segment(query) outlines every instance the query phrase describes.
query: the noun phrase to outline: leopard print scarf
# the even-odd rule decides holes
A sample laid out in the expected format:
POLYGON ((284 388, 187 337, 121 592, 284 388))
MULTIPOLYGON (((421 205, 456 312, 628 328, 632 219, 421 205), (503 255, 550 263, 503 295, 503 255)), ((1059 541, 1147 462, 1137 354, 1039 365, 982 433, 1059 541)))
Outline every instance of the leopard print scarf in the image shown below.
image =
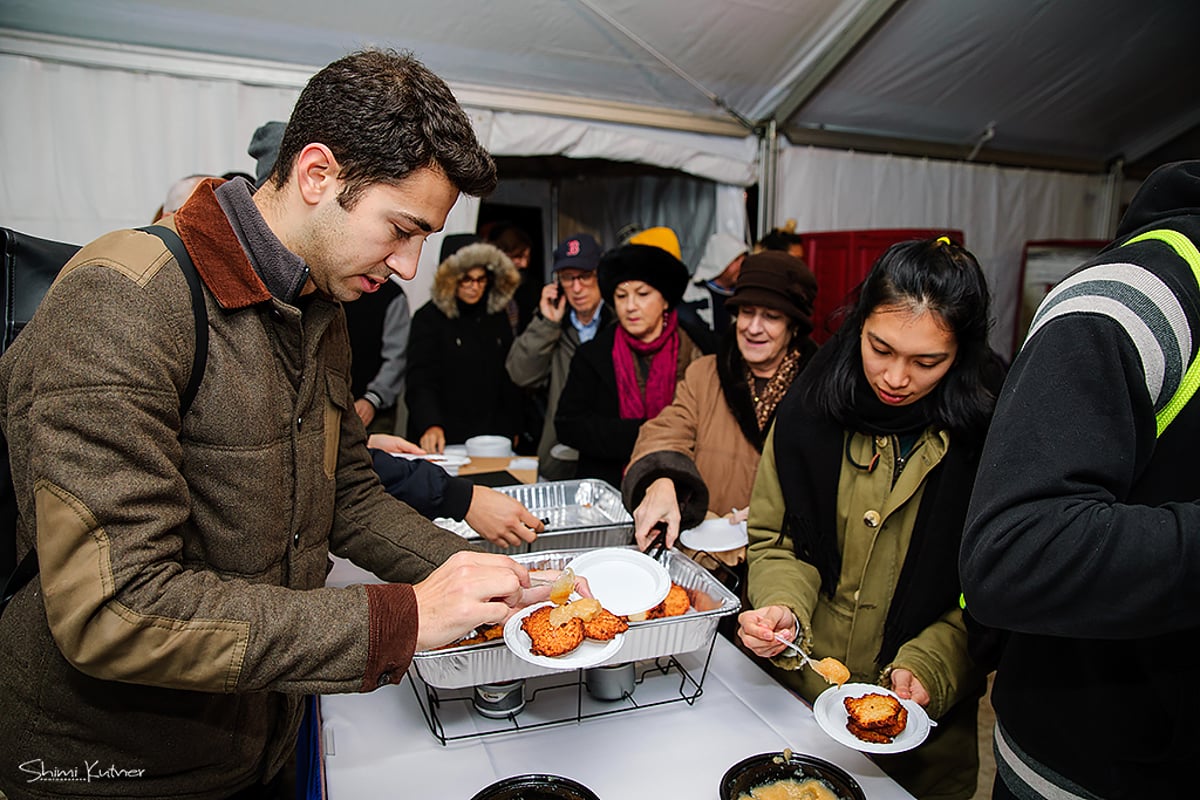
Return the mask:
POLYGON ((762 392, 754 391, 756 385, 755 378, 749 366, 745 366, 746 385, 752 389, 756 420, 760 431, 764 430, 771 420, 778 404, 784 397, 800 369, 803 360, 801 350, 793 347, 789 351, 773 376, 768 380, 762 392))

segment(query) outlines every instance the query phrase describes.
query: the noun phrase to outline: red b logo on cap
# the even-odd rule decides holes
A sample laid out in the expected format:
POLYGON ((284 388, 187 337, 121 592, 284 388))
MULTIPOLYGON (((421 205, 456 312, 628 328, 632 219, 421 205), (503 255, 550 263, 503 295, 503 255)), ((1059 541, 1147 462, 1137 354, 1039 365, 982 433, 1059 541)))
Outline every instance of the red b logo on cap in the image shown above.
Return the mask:
POLYGON ((573 257, 580 254, 580 245, 578 240, 569 240, 567 247, 567 257, 573 257))

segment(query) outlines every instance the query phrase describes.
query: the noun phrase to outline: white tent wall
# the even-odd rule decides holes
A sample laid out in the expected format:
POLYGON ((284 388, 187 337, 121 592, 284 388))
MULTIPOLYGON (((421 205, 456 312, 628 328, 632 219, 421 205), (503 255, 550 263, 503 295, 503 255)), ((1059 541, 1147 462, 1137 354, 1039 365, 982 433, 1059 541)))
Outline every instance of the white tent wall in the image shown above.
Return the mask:
POLYGON ((988 278, 992 293, 994 325, 991 340, 996 351, 1011 356, 1018 301, 1021 260, 1025 241, 1041 239, 1108 239, 1111 235, 1112 184, 1107 176, 1018 169, 785 145, 781 146, 778 164, 778 217, 796 219, 798 232, 910 227, 959 229, 963 231, 968 249, 975 254, 988 278))
MULTIPOLYGON (((0 90, 15 113, 0 115, 0 224, 39 237, 82 243, 113 229, 148 224, 174 181, 189 174, 220 174, 233 170, 254 173, 255 164, 245 151, 255 128, 269 120, 286 120, 308 74, 293 66, 147 48, 128 48, 59 37, 8 36, 0 29, 0 90)), ((715 222, 717 197, 741 197, 743 186, 756 181, 755 138, 703 134, 467 106, 480 141, 496 156, 552 155, 640 162, 697 175, 601 181, 559 195, 582 226, 601 227, 606 244, 615 243, 615 231, 630 221, 674 226, 680 233, 688 263, 694 265, 715 222)), ((423 252, 417 278, 405 285, 414 308, 426 302, 442 238, 435 235, 423 252)), ((447 233, 474 231, 480 201, 464 197, 455 205, 444 228, 447 233)), ((745 229, 745 208, 725 199, 721 224, 734 230, 745 229)))
POLYGON ((34 236, 83 243, 111 229, 149 224, 173 181, 193 173, 218 174, 233 170, 254 173, 254 161, 245 153, 253 131, 268 119, 286 119, 297 96, 296 89, 258 86, 235 81, 186 78, 157 73, 85 66, 0 53, 0 88, 9 110, 0 116, 0 223, 34 236))

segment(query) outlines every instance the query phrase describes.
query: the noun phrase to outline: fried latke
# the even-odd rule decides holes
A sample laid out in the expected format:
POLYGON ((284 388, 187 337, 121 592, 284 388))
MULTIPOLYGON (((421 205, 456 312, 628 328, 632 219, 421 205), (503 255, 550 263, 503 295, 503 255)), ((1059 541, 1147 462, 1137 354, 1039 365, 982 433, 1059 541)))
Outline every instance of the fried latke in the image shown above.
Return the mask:
POLYGON ((672 583, 667 595, 661 603, 645 612, 628 615, 631 621, 643 621, 681 615, 687 612, 691 606, 686 590, 680 585, 672 583))
POLYGON ((865 741, 874 742, 878 741, 877 737, 885 737, 887 743, 906 728, 908 714, 907 709, 894 696, 878 693, 870 693, 857 698, 849 697, 842 699, 848 715, 847 729, 857 737, 865 741))
POLYGON ((601 641, 609 641, 619 634, 628 630, 628 624, 625 618, 613 614, 603 609, 590 620, 584 622, 584 634, 586 638, 601 641))
POLYGON ((487 626, 480 626, 469 636, 435 649, 446 649, 448 648, 481 644, 499 638, 503 636, 503 624, 494 624, 487 626))
POLYGON ((885 744, 889 744, 893 742, 893 737, 874 730, 867 729, 857 726, 852 722, 847 722, 847 730, 858 739, 868 743, 885 744))
POLYGON ((531 654, 552 657, 560 656, 570 652, 580 645, 584 638, 584 623, 577 617, 572 617, 562 626, 554 626, 550 621, 551 606, 544 606, 534 611, 522 620, 521 626, 531 640, 531 654))
POLYGON ((672 583, 671 587, 667 595, 662 604, 663 610, 663 615, 668 617, 681 615, 687 612, 691 606, 689 598, 685 589, 678 584, 672 583))

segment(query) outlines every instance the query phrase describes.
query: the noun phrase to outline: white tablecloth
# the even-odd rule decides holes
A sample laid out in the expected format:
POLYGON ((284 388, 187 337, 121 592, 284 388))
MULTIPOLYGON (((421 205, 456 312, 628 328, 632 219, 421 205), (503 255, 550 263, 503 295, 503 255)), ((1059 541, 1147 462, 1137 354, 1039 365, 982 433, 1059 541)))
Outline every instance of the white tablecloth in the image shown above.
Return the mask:
MULTIPOLYGON (((691 705, 679 702, 551 727, 439 744, 429 729, 409 681, 364 694, 322 696, 321 701, 327 790, 330 800, 358 800, 410 798, 468 799, 484 787, 504 777, 530 773, 550 773, 570 777, 586 785, 603 800, 717 799, 721 776, 731 766, 749 755, 790 749, 824 758, 848 770, 859 782, 869 799, 912 798, 863 755, 834 742, 819 729, 808 706, 774 681, 732 645, 718 635, 701 696, 691 705)), ((706 651, 684 657, 685 666, 698 679, 706 651)), ((351 575, 341 563, 331 583, 346 583, 351 575)), ((648 680, 678 680, 675 676, 648 680)))

